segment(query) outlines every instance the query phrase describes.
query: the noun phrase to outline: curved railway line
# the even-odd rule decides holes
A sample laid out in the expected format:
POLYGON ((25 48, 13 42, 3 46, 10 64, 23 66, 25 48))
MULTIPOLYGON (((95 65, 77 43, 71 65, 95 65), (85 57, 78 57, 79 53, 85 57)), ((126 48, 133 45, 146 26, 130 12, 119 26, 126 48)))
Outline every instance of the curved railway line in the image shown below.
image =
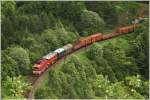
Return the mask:
MULTIPOLYGON (((88 48, 89 48, 90 45, 94 43, 92 43, 87 45, 86 45, 75 50, 73 50, 68 54, 58 60, 53 64, 49 66, 49 68, 43 72, 43 73, 38 76, 32 75, 28 76, 28 80, 31 84, 32 85, 32 89, 25 94, 25 97, 29 99, 34 99, 34 94, 37 89, 40 85, 40 82, 41 84, 43 80, 44 82, 44 77, 48 74, 46 74, 50 69, 54 67, 62 61, 64 61, 68 58, 73 54, 80 52, 88 48)), ((134 25, 133 29, 129 28, 127 28, 131 26, 127 26, 124 28, 123 26, 122 31, 118 31, 120 33, 114 32, 110 33, 103 36, 104 39, 103 39, 95 42, 102 42, 106 40, 110 39, 123 35, 128 34, 134 32, 135 27, 136 28, 134 25)))
MULTIPOLYGON (((85 50, 86 49, 90 47, 90 45, 93 45, 91 44, 90 44, 85 47, 83 47, 73 52, 72 52, 66 56, 64 57, 63 57, 56 62, 52 65, 49 65, 52 67, 50 67, 44 72, 40 75, 38 76, 32 75, 28 76, 28 79, 32 86, 32 87, 31 91, 28 91, 28 93, 26 95, 27 98, 30 99, 34 99, 34 94, 37 89, 38 88, 40 84, 44 79, 43 77, 45 77, 47 72, 53 67, 54 67, 62 61, 64 61, 65 58, 67 58, 71 57, 71 55, 85 50)), ((101 41, 98 42, 100 42, 107 41, 105 40, 101 41)), ((120 36, 119 34, 118 36, 114 36, 116 37, 120 36)), ((124 35, 126 34, 122 34, 120 35, 124 35)), ((129 34, 128 32, 127 34, 129 34)))

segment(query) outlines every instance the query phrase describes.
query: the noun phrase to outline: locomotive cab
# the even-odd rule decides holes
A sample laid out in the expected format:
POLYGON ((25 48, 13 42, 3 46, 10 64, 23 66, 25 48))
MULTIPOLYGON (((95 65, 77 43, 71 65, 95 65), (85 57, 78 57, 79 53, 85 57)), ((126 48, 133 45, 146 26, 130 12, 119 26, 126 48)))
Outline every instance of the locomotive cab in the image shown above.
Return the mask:
POLYGON ((44 60, 40 60, 33 66, 33 70, 38 70, 40 68, 43 61, 44 60))
POLYGON ((33 67, 33 72, 31 72, 35 75, 39 75, 46 69, 42 67, 45 65, 46 61, 47 60, 39 60, 33 67))
POLYGON ((38 61, 35 65, 34 63, 33 70, 37 70, 40 66, 41 61, 38 61))

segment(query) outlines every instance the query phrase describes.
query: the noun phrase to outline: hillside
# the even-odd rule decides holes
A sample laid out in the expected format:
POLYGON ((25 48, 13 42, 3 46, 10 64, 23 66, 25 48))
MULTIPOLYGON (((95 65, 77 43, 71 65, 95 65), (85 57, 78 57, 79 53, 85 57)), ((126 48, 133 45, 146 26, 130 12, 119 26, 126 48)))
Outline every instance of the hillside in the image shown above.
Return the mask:
MULTIPOLYGON (((44 98, 78 98, 82 99, 86 98, 93 99, 102 99, 106 98, 111 99, 141 99, 148 98, 148 87, 149 81, 143 77, 147 77, 142 75, 139 69, 142 69, 141 66, 138 66, 135 60, 136 60, 130 52, 132 52, 128 49, 134 45, 130 43, 127 39, 132 38, 138 33, 136 32, 128 35, 112 39, 112 40, 96 43, 91 46, 83 51, 72 56, 64 62, 63 60, 61 64, 60 64, 51 69, 48 74, 48 78, 44 84, 39 88, 35 94, 35 98, 39 99, 44 98)), ((132 39, 133 42, 137 39, 132 39)), ((145 71, 144 72, 148 74, 146 69, 145 71)))
MULTIPOLYGON (((1 54, 1 62, 2 98, 8 99, 9 98, 25 98, 24 93, 28 90, 32 89, 32 87, 28 81, 27 76, 32 75, 32 66, 42 57, 48 53, 69 43, 74 43, 82 37, 85 37, 98 32, 105 34, 115 31, 119 27, 128 25, 139 16, 148 17, 148 4, 135 2, 101 2, 103 1, 95 2, 87 2, 89 1, 81 2, 69 1, 65 2, 51 1, 1 1, 1 43, 2 47, 1 54)), ((61 63, 47 73, 48 79, 44 81, 42 86, 35 92, 35 98, 39 98, 43 99, 50 98, 86 98, 101 98, 103 99, 108 98, 117 99, 115 98, 126 99, 139 99, 148 98, 149 71, 148 70, 149 59, 148 52, 148 33, 149 25, 148 20, 141 23, 139 28, 134 31, 133 33, 102 42, 94 44, 86 50, 73 55, 71 58, 67 59, 65 63, 61 63)))

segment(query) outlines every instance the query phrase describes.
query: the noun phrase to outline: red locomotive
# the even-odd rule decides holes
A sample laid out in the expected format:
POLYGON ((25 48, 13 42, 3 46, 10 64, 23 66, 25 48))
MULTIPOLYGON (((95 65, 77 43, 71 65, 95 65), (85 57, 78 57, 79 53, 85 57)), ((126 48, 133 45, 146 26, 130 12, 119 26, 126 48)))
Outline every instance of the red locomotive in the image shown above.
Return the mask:
POLYGON ((96 42, 109 39, 120 35, 123 34, 124 34, 134 31, 135 27, 136 29, 137 23, 134 24, 129 26, 118 28, 117 31, 110 34, 102 35, 101 33, 97 33, 93 35, 83 38, 82 38, 76 43, 72 45, 73 44, 68 44, 63 47, 58 49, 53 52, 51 52, 47 55, 45 56, 33 66, 33 74, 35 75, 39 75, 43 72, 51 65, 57 61, 57 60, 70 53, 75 51, 76 50, 91 44, 95 42, 96 42))
POLYGON ((33 74, 35 75, 39 75, 47 69, 49 65, 51 65, 57 61, 58 57, 57 53, 52 52, 50 53, 45 56, 33 66, 33 74))

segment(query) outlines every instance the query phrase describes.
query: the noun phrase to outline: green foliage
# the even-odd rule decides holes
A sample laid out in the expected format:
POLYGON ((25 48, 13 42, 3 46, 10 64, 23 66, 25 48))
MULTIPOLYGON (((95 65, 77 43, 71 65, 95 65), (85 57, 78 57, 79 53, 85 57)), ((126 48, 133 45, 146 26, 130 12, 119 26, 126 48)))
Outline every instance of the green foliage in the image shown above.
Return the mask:
MULTIPOLYGON (((10 21, 12 19, 8 18, 4 18, 6 19, 2 20, 2 33, 3 37, 6 37, 4 38, 8 37, 13 33, 14 33, 13 23, 10 21)), ((10 39, 12 40, 11 37, 10 39)), ((3 42, 2 41, 2 43, 3 43, 3 42)))
POLYGON ((17 77, 11 77, 13 78, 7 77, 7 79, 6 80, 2 82, 2 98, 4 99, 8 99, 12 98, 10 99, 19 98, 24 98, 23 93, 25 93, 27 89, 28 90, 32 87, 29 85, 30 84, 26 82, 23 78, 24 77, 19 76, 17 77))
POLYGON ((120 80, 122 79, 127 75, 136 74, 138 70, 137 71, 137 66, 135 64, 134 59, 130 58, 132 57, 128 57, 125 55, 125 51, 124 51, 119 48, 115 47, 115 45, 111 44, 107 44, 109 45, 105 46, 103 52, 104 50, 104 57, 108 62, 108 63, 111 67, 115 74, 116 78, 120 80))
POLYGON ((149 81, 145 81, 145 83, 144 81, 140 89, 140 92, 146 99, 149 98, 149 81))
POLYGON ((3 1, 2 4, 2 17, 3 15, 2 19, 4 16, 11 16, 14 12, 15 14, 16 7, 16 3, 13 1, 3 1))
POLYGON ((103 48, 97 44, 93 44, 89 50, 88 49, 87 55, 90 59, 95 61, 97 65, 95 65, 96 72, 99 74, 108 75, 108 76, 111 80, 116 81, 115 75, 112 69, 108 64, 108 63, 106 59, 104 59, 103 54, 103 48))
POLYGON ((108 95, 109 97, 107 98, 121 99, 134 99, 132 98, 140 99, 144 99, 144 97, 140 94, 134 90, 130 89, 132 90, 128 90, 128 89, 125 85, 120 82, 116 82, 118 83, 112 84, 112 85, 108 87, 108 92, 109 90, 108 95))
POLYGON ((149 76, 148 73, 149 73, 147 69, 149 68, 148 63, 149 63, 149 59, 148 54, 149 56, 148 47, 149 46, 148 39, 148 32, 149 34, 148 29, 148 23, 146 22, 144 23, 140 26, 138 30, 135 31, 136 35, 137 33, 136 37, 134 37, 135 39, 131 41, 131 45, 129 50, 128 55, 133 56, 131 57, 135 58, 135 61, 137 65, 140 70, 139 70, 143 76, 144 76, 147 80, 149 76))
POLYGON ((28 52, 24 49, 21 47, 9 47, 6 52, 8 52, 8 54, 11 58, 15 60, 15 61, 19 67, 19 69, 22 74, 26 74, 30 69, 30 68, 29 64, 30 66, 30 61, 28 52))
POLYGON ((96 33, 97 32, 102 32, 103 30, 104 24, 105 24, 103 20, 96 12, 85 10, 83 10, 83 11, 78 22, 76 23, 76 27, 79 32, 81 36, 85 36, 96 33))
POLYGON ((10 47, 5 50, 3 50, 2 55, 3 55, 2 58, 2 71, 3 69, 2 76, 4 78, 1 78, 5 80, 6 77, 9 76, 11 77, 16 76, 20 74, 25 74, 29 73, 30 69, 31 71, 30 62, 29 55, 27 51, 21 47, 17 46, 14 46, 10 47))
POLYGON ((76 37, 77 37, 76 34, 72 33, 73 32, 66 31, 66 30, 63 26, 61 22, 57 25, 55 30, 50 30, 52 29, 47 30, 42 34, 41 38, 41 42, 44 43, 44 44, 48 51, 49 50, 53 50, 62 46, 68 43, 69 43, 73 42, 76 37))
POLYGON ((95 81, 95 86, 94 84, 96 93, 97 97, 98 96, 104 97, 102 98, 115 99, 132 99, 134 98, 139 99, 143 99, 144 97, 139 93, 135 90, 131 89, 130 89, 124 84, 123 83, 123 82, 110 83, 110 82, 107 78, 107 77, 102 76, 104 75, 98 75, 95 81))
POLYGON ((86 2, 87 9, 95 12, 99 14, 99 16, 101 16, 108 25, 109 27, 109 24, 114 24, 112 25, 117 24, 118 19, 117 12, 115 7, 114 2, 109 2, 111 1, 106 2, 102 1, 102 2, 93 1, 91 2, 86 2))
POLYGON ((19 75, 20 71, 19 70, 18 65, 16 61, 6 54, 6 52, 2 51, 1 67, 2 73, 1 72, 2 78, 2 80, 6 80, 7 75, 8 76, 11 77, 19 75))
POLYGON ((96 59, 100 57, 101 59, 103 55, 103 51, 101 46, 100 46, 96 43, 94 43, 91 47, 89 51, 88 52, 88 56, 90 59, 94 59, 92 58, 96 59))
POLYGON ((81 14, 83 9, 85 9, 84 3, 82 2, 51 2, 47 5, 52 6, 48 8, 52 11, 52 12, 58 16, 60 16, 64 18, 66 18, 73 21, 76 21, 78 16, 81 14))
POLYGON ((135 89, 141 87, 141 79, 140 81, 139 76, 138 74, 135 78, 135 76, 131 77, 126 77, 125 79, 125 83, 129 86, 135 89))
POLYGON ((46 97, 46 99, 53 99, 51 98, 55 99, 53 98, 57 99, 58 98, 54 95, 53 94, 51 90, 47 87, 43 87, 45 88, 41 88, 36 91, 35 98, 40 99, 42 99, 46 97))
POLYGON ((42 56, 46 53, 47 53, 47 49, 46 48, 41 41, 42 41, 40 36, 38 35, 26 34, 21 41, 20 44, 23 45, 23 48, 27 48, 28 50, 29 55, 30 59, 30 62, 33 63, 35 62, 42 56))
POLYGON ((127 22, 133 20, 138 16, 139 16, 139 13, 137 9, 141 8, 140 7, 140 5, 138 3, 134 2, 119 2, 115 4, 116 10, 117 10, 119 19, 123 16, 121 15, 124 15, 124 19, 120 20, 121 21, 125 22, 126 20, 127 22))
POLYGON ((97 96, 101 96, 105 98, 107 93, 107 87, 108 87, 110 83, 108 79, 107 78, 107 77, 102 76, 104 75, 98 75, 97 74, 96 79, 94 83, 94 88, 96 97, 97 96))
POLYGON ((1 40, 3 43, 2 42, 1 47, 2 49, 6 48, 7 44, 8 46, 8 40, 3 36, 5 35, 1 35, 1 40))
POLYGON ((130 88, 132 92, 137 91, 138 92, 146 98, 148 98, 148 89, 149 85, 148 87, 149 82, 147 81, 142 80, 140 75, 136 75, 138 76, 129 76, 125 77, 124 83, 129 87, 130 87, 130 88))

